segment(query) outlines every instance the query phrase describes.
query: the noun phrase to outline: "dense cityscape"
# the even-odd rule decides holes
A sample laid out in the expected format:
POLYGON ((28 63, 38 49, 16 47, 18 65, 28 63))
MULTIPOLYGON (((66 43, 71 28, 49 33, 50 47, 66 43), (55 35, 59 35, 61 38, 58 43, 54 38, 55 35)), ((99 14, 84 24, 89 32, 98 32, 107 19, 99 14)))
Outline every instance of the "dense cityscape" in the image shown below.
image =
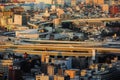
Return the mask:
POLYGON ((120 0, 0 0, 0 80, 120 80, 120 0))

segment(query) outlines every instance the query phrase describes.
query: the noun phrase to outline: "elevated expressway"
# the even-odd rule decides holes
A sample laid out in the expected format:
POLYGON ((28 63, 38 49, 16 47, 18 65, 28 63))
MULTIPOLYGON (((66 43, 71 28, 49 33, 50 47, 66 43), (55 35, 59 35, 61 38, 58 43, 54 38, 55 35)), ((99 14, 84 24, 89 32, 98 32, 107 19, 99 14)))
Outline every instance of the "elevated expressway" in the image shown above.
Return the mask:
POLYGON ((95 47, 87 47, 77 44, 71 44, 73 45, 68 44, 62 45, 64 44, 30 44, 30 45, 28 44, 26 45, 0 45, 0 52, 7 52, 5 51, 10 52, 18 53, 22 54, 26 52, 29 54, 41 55, 45 55, 60 56, 58 55, 63 56, 81 56, 90 57, 94 56, 98 53, 105 53, 103 54, 108 53, 118 53, 118 54, 120 53, 120 49, 118 48, 111 48, 95 47))
POLYGON ((84 22, 98 22, 102 21, 100 22, 105 21, 120 21, 120 18, 96 18, 92 19, 76 19, 66 20, 62 20, 62 22, 68 22, 66 21, 77 22, 75 21, 84 22))
MULTIPOLYGON (((114 18, 100 18, 88 19, 64 19, 62 20, 61 18, 61 22, 97 22, 110 21, 120 21, 120 18, 116 18, 118 17, 114 18)), ((53 23, 53 21, 47 21, 49 22, 45 22, 48 23, 53 23)), ((35 24, 29 23, 30 25, 35 26, 35 24)))

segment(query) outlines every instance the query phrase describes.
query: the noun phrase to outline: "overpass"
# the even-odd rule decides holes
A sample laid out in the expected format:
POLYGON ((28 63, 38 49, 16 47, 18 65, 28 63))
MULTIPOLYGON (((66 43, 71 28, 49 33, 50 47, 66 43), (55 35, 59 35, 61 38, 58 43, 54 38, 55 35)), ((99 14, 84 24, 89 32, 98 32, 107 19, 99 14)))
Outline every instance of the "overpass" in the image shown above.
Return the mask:
MULTIPOLYGON (((120 21, 120 18, 95 18, 93 19, 72 19, 66 20, 68 19, 64 20, 61 20, 61 22, 97 22, 110 21, 120 21)), ((37 25, 30 23, 28 23, 32 26, 37 26, 37 25)), ((53 21, 47 21, 49 22, 45 22, 48 23, 53 23, 53 21)))
POLYGON ((120 18, 96 18, 92 19, 76 19, 66 20, 62 20, 62 22, 68 22, 66 21, 70 22, 68 21, 75 22, 77 21, 82 22, 98 22, 102 21, 100 22, 105 21, 120 21, 120 18))
POLYGON ((35 55, 43 55, 56 56, 72 56, 81 57, 79 56, 84 57, 92 57, 92 53, 80 53, 82 54, 75 52, 65 52, 61 51, 63 52, 59 51, 38 51, 28 50, 14 49, 0 49, 1 52, 12 52, 20 54, 24 54, 26 51, 28 54, 35 55))
POLYGON ((32 44, 28 45, 1 45, 0 47, 0 51, 4 52, 6 51, 11 52, 9 51, 17 53, 22 53, 20 54, 27 52, 28 54, 43 55, 43 54, 52 55, 57 56, 55 55, 68 56, 89 56, 89 57, 94 55, 92 54, 103 53, 115 53, 120 54, 120 49, 118 48, 112 48, 96 47, 83 47, 81 46, 83 45, 79 46, 76 44, 72 45, 74 46, 65 44, 67 46, 63 46, 59 44, 58 45, 54 44, 41 44, 37 45, 33 44, 33 45, 32 44))

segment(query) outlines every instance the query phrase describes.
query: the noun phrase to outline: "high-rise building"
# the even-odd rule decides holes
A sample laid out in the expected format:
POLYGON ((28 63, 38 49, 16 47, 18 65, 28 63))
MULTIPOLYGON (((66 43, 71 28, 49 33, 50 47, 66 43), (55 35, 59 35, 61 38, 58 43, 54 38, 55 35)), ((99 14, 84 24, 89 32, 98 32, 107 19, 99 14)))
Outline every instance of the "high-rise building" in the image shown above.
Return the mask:
POLYGON ((4 3, 15 2, 19 0, 0 0, 0 3, 4 3))
POLYGON ((35 3, 39 3, 42 2, 46 4, 52 4, 53 0, 35 0, 35 3))
POLYGON ((57 4, 62 5, 64 5, 65 1, 63 0, 57 0, 57 4))
POLYGON ((111 5, 116 4, 120 4, 120 0, 86 0, 87 5, 89 3, 98 4, 102 5, 100 4, 106 4, 111 5))
POLYGON ((97 3, 101 5, 102 4, 104 4, 104 0, 97 0, 97 3))
POLYGON ((90 3, 97 4, 101 4, 99 5, 104 4, 104 0, 86 0, 87 5, 88 4, 90 3))
POLYGON ((8 79, 9 80, 21 80, 22 78, 22 74, 21 76, 22 73, 19 66, 11 66, 10 65, 9 70, 8 76, 9 74, 8 79))
POLYGON ((88 4, 94 1, 92 0, 86 0, 86 4, 88 4))
POLYGON ((8 1, 6 0, 0 0, 0 3, 4 3, 8 1))
POLYGON ((66 4, 67 4, 71 3, 71 0, 64 0, 66 4))
POLYGON ((53 77, 52 76, 41 74, 43 75, 36 75, 36 80, 53 80, 53 77))
POLYGON ((76 6, 76 0, 71 0, 71 6, 76 6))
POLYGON ((35 2, 35 0, 0 0, 0 3, 4 3, 13 2, 35 2))
POLYGON ((116 4, 120 4, 120 0, 104 0, 104 3, 107 4, 111 5, 116 4))
POLYGON ((35 0, 17 0, 20 2, 35 2, 35 0))
POLYGON ((14 24, 23 25, 27 25, 27 21, 29 21, 30 17, 29 16, 25 14, 24 16, 24 14, 20 15, 19 14, 15 14, 14 17, 14 24))

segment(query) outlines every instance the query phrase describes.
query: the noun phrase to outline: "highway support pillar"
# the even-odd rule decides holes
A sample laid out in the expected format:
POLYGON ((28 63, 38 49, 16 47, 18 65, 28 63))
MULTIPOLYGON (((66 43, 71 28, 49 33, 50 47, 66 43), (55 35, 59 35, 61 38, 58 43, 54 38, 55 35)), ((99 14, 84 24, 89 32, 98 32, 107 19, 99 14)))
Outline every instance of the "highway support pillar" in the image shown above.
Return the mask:
POLYGON ((94 48, 92 51, 92 63, 95 63, 96 57, 96 50, 94 48))

